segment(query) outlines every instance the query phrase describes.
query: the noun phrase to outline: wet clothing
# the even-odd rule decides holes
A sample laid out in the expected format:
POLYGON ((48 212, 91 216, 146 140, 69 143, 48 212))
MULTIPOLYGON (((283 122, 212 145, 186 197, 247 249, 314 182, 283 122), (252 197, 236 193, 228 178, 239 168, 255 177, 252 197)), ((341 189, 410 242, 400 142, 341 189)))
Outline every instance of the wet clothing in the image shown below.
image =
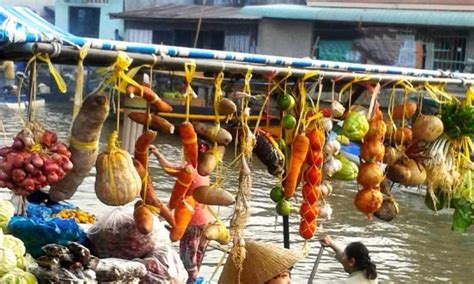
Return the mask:
POLYGON ((348 278, 347 281, 348 284, 377 284, 378 282, 378 280, 377 279, 371 280, 372 279, 367 279, 364 273, 366 272, 362 271, 357 271, 352 273, 351 273, 348 278))
POLYGON ((205 251, 207 247, 209 241, 203 236, 204 225, 201 226, 197 225, 189 225, 185 233, 180 242, 180 256, 186 269, 188 273, 188 279, 187 283, 194 283, 199 274, 199 270, 203 260, 205 251))

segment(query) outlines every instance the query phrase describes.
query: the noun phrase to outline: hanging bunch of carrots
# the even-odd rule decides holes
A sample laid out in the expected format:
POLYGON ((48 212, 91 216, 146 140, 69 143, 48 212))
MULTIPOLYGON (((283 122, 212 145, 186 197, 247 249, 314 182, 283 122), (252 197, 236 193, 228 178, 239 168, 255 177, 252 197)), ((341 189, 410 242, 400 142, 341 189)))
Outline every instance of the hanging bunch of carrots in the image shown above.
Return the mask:
POLYGON ((316 127, 308 132, 307 135, 309 142, 309 149, 306 158, 306 162, 308 166, 304 173, 304 177, 305 183, 302 188, 303 200, 299 211, 301 218, 299 232, 300 236, 305 239, 309 239, 313 237, 316 231, 317 223, 317 218, 319 211, 318 203, 321 193, 318 185, 321 183, 321 169, 324 157, 322 152, 325 140, 324 128, 316 127))
POLYGON ((380 190, 380 185, 384 178, 383 172, 380 166, 380 163, 383 159, 385 150, 383 142, 384 140, 386 130, 386 126, 383 120, 383 115, 379 108, 379 104, 376 100, 375 102, 372 115, 369 119, 369 129, 363 139, 360 156, 362 160, 359 168, 359 172, 357 177, 357 181, 362 187, 355 196, 355 200, 354 202, 357 209, 367 215, 370 219, 373 213, 379 209, 383 201, 383 196, 380 190))

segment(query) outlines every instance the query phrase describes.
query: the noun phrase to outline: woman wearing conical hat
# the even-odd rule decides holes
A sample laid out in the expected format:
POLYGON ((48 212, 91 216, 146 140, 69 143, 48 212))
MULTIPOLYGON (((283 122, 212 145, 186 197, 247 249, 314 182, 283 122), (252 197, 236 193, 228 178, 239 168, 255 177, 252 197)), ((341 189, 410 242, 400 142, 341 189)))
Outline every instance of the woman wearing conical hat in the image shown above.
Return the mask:
POLYGON ((221 275, 218 282, 220 284, 235 284, 239 283, 239 276, 240 276, 240 284, 286 284, 291 283, 289 276, 289 271, 297 262, 303 258, 303 254, 282 248, 274 244, 250 240, 245 242, 246 255, 242 265, 242 269, 239 275, 238 271, 232 259, 232 254, 230 253, 225 264, 221 275))

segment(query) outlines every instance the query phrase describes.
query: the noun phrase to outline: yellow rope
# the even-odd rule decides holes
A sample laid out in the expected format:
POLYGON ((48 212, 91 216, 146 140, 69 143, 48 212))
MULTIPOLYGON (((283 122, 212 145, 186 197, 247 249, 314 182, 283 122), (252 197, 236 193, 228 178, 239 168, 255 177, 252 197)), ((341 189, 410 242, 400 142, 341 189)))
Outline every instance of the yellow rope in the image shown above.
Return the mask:
POLYGON ((74 120, 78 113, 82 105, 83 97, 83 89, 84 73, 84 69, 83 62, 85 58, 86 57, 90 46, 90 42, 88 42, 82 46, 79 53, 79 57, 77 69, 76 81, 76 85, 74 99, 73 116, 73 120, 74 120))
POLYGON ((69 138, 70 145, 71 145, 78 149, 85 150, 93 150, 97 148, 99 143, 99 141, 98 140, 89 142, 84 142, 79 140, 73 136, 71 134, 70 140, 69 138))
POLYGON ((192 88, 191 83, 195 74, 196 66, 195 62, 193 59, 192 61, 185 63, 185 77, 187 86, 185 95, 186 99, 186 117, 185 122, 189 122, 190 107, 191 105, 192 97, 194 92, 192 88))
POLYGON ((47 54, 37 54, 36 57, 40 60, 46 63, 48 66, 49 71, 57 85, 58 89, 61 93, 66 93, 67 89, 66 83, 64 81, 57 69, 55 68, 47 54))

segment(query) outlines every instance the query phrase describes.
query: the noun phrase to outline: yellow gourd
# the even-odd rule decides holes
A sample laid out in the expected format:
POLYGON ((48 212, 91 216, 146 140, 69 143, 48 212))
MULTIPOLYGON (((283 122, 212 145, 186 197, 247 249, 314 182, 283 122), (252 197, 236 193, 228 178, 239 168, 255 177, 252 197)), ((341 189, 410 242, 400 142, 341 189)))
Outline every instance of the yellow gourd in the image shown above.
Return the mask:
POLYGON ((124 205, 134 200, 140 193, 142 182, 138 173, 134 166, 132 159, 128 152, 120 148, 117 141, 118 137, 117 131, 114 131, 109 138, 108 147, 108 151, 100 153, 96 162, 96 168, 97 172, 95 184, 95 191, 99 200, 105 204, 113 206, 119 206, 124 205))

